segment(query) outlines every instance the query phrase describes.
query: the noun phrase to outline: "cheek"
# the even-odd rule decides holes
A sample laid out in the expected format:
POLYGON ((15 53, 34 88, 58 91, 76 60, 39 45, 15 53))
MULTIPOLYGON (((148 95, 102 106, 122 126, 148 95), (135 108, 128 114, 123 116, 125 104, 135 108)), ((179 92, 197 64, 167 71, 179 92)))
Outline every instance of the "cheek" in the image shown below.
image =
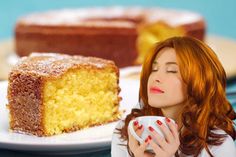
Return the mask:
POLYGON ((170 106, 175 105, 181 103, 186 100, 187 96, 186 87, 187 86, 183 83, 181 78, 177 76, 171 77, 165 77, 163 82, 159 85, 165 92, 165 94, 161 95, 150 94, 148 89, 149 89, 151 82, 154 79, 150 76, 148 80, 148 85, 147 89, 148 97, 148 103, 153 107, 157 107, 157 108, 166 106, 170 106))
POLYGON ((169 86, 167 86, 167 93, 168 95, 173 97, 173 99, 181 99, 181 100, 186 98, 187 93, 186 92, 186 87, 184 83, 179 79, 173 79, 169 81, 169 86))
POLYGON ((153 76, 151 74, 148 79, 147 86, 147 90, 148 90, 150 86, 153 79, 153 76))

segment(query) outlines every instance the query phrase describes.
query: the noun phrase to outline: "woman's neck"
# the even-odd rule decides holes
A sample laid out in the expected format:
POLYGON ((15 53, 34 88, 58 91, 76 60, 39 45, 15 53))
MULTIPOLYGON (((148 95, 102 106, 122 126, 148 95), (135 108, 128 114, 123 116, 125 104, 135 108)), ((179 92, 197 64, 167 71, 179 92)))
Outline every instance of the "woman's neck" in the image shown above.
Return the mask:
POLYGON ((177 104, 173 106, 162 107, 161 110, 164 116, 172 119, 175 120, 176 123, 178 124, 179 128, 182 126, 181 114, 182 114, 181 112, 183 108, 185 105, 185 103, 180 103, 182 104, 177 104))

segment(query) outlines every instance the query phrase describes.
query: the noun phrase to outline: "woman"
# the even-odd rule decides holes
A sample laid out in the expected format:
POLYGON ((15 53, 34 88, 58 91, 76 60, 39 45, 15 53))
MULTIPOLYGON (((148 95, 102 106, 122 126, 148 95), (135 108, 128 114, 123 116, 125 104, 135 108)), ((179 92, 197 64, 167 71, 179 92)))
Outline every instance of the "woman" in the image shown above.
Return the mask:
MULTIPOLYGON (((199 40, 187 37, 173 37, 161 42, 157 43, 154 48, 147 56, 143 64, 140 81, 139 99, 140 105, 139 109, 133 109, 131 113, 127 116, 125 120, 120 122, 113 136, 112 147, 112 156, 133 156, 137 157, 150 156, 161 157, 184 156, 205 157, 209 156, 219 157, 224 156, 231 157, 236 156, 236 152, 234 142, 236 135, 233 120, 236 119, 236 114, 227 99, 225 94, 226 82, 226 74, 221 64, 213 50, 205 44, 199 40), (142 145, 131 135, 127 129, 129 121, 136 117, 149 115, 164 116, 174 119, 176 124, 171 122, 166 118, 167 128, 158 121, 157 124, 166 136, 163 138, 149 126, 150 134, 142 145), (152 147, 155 154, 144 151, 149 144, 152 147), (158 144, 154 143, 154 139, 158 144)), ((135 121, 133 126, 139 136, 144 128, 135 121)))

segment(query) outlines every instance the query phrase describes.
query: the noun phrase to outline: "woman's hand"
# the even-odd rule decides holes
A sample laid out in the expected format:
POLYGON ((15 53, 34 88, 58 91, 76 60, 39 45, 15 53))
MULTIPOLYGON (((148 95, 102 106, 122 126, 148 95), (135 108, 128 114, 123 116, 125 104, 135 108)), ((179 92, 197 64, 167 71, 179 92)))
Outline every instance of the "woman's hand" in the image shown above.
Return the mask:
MULTIPOLYGON (((129 131, 128 130, 129 140, 128 145, 135 157, 172 157, 178 149, 180 144, 179 137, 178 128, 177 124, 176 124, 172 122, 167 118, 166 117, 166 122, 169 128, 169 129, 163 125, 160 121, 157 121, 157 124, 163 133, 165 137, 164 139, 161 135, 160 135, 151 127, 149 127, 150 132, 151 136, 148 136, 142 144, 140 145, 138 141, 131 135, 129 131), (145 152, 146 148, 150 143, 151 148, 152 147, 155 154, 145 152), (155 140, 158 144, 157 144, 153 141, 155 140)), ((141 135, 144 129, 142 125, 138 125, 138 121, 135 121, 133 126, 135 131, 138 136, 142 136, 141 135)))
MULTIPOLYGON (((130 132, 128 130, 129 141, 128 139, 128 144, 131 151, 134 155, 136 157, 152 157, 154 156, 149 153, 145 152, 147 146, 148 146, 151 136, 144 141, 146 142, 144 142, 140 145, 138 141, 134 138, 130 132)), ((138 122, 139 121, 134 121, 134 122, 133 126, 135 131, 138 136, 142 136, 141 135, 144 129, 143 125, 139 125, 138 122)))
POLYGON ((164 139, 160 134, 159 134, 151 127, 149 127, 149 128, 152 138, 148 143, 150 144, 153 149, 153 150, 155 153, 155 157, 172 157, 178 149, 180 144, 179 137, 178 128, 177 124, 176 124, 172 122, 167 118, 166 119, 166 124, 168 125, 169 129, 163 125, 161 121, 159 121, 158 119, 157 124, 163 133, 165 137, 164 139), (157 144, 153 141, 155 140, 158 144, 157 144))

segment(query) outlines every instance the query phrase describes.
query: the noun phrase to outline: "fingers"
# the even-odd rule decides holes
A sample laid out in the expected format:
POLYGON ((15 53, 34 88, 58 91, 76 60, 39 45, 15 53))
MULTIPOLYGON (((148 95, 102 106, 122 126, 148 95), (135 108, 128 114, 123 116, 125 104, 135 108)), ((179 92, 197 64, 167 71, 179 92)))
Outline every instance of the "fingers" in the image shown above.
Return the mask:
POLYGON ((139 121, 134 121, 133 126, 136 133, 139 137, 141 136, 143 131, 144 131, 144 129, 143 125, 141 125, 137 122, 139 121))
POLYGON ((166 123, 168 126, 175 140, 179 141, 179 140, 178 125, 175 123, 171 121, 167 118, 166 119, 166 123))
POLYGON ((167 149, 168 145, 169 144, 175 142, 173 143, 177 143, 179 142, 179 138, 178 131, 176 124, 169 120, 171 119, 167 118, 166 117, 166 121, 165 119, 167 125, 169 126, 167 127, 164 125, 163 124, 160 120, 156 120, 158 121, 156 122, 158 126, 164 135, 166 137, 163 137, 150 126, 149 129, 149 130, 151 133, 153 137, 162 149, 167 149))
MULTIPOLYGON (((128 129, 129 144, 129 146, 131 149, 133 151, 139 147, 139 143, 133 136, 128 129)), ((134 121, 133 126, 135 131, 138 136, 142 136, 141 135, 143 131, 144 130, 143 125, 139 125, 138 122, 139 121, 134 121)))
POLYGON ((139 144, 138 143, 138 142, 133 136, 130 132, 128 128, 128 138, 129 142, 128 140, 130 148, 133 149, 137 148, 139 144))
POLYGON ((173 156, 174 153, 178 150, 180 142, 179 143, 178 136, 178 129, 175 123, 172 122, 168 119, 166 119, 166 123, 168 126, 169 127, 164 126, 160 121, 157 121, 157 123, 159 127, 165 136, 165 138, 163 137, 151 127, 149 127, 150 132, 153 138, 154 139, 149 142, 151 147, 152 147, 154 152, 159 155, 162 156, 173 156), (175 137, 176 135, 177 139, 175 137), (166 141, 170 140, 169 141, 169 142, 166 141))
POLYGON ((145 151, 149 143, 148 141, 144 142, 138 147, 138 148, 133 151, 134 156, 137 157, 150 157, 150 155, 148 155, 145 151))
MULTIPOLYGON (((158 121, 156 122, 158 126, 161 130, 162 131, 167 142, 169 143, 173 141, 174 141, 174 137, 172 133, 169 128, 164 125, 163 124, 160 120, 156 120, 158 121)), ((166 123, 171 123, 169 119, 166 118, 166 123)))
POLYGON ((164 137, 163 137, 150 126, 149 125, 149 130, 154 140, 159 144, 162 149, 166 149, 168 146, 166 141, 164 137))
MULTIPOLYGON (((139 143, 132 135, 128 129, 128 133, 129 139, 128 144, 132 152, 138 156, 142 155, 141 156, 145 155, 145 151, 149 143, 153 149, 156 154, 161 152, 165 154, 171 153, 175 151, 176 151, 175 148, 178 149, 179 145, 179 137, 178 128, 176 124, 174 122, 170 121, 171 120, 167 118, 165 119, 167 126, 162 123, 162 122, 158 120, 156 123, 164 135, 164 137, 155 130, 150 126, 148 128, 151 134, 148 136, 144 142, 140 142, 143 144, 139 144, 139 143), (170 148, 174 148, 173 151, 170 151, 170 148)), ((139 123, 138 121, 134 121, 133 123, 133 127, 136 134, 137 134, 140 138, 144 130, 144 126, 140 124, 139 123)))
POLYGON ((164 151, 154 142, 155 141, 151 139, 150 141, 149 139, 149 143, 153 150, 155 154, 159 154, 164 151))
POLYGON ((145 151, 148 145, 151 138, 151 136, 149 136, 145 139, 145 143, 144 141, 140 146, 135 149, 134 149, 133 153, 135 157, 136 156, 139 157, 137 156, 144 157, 150 157, 150 155, 146 154, 145 151))
POLYGON ((143 152, 145 151, 148 145, 151 140, 152 139, 150 135, 145 139, 145 140, 139 147, 140 151, 143 152))

